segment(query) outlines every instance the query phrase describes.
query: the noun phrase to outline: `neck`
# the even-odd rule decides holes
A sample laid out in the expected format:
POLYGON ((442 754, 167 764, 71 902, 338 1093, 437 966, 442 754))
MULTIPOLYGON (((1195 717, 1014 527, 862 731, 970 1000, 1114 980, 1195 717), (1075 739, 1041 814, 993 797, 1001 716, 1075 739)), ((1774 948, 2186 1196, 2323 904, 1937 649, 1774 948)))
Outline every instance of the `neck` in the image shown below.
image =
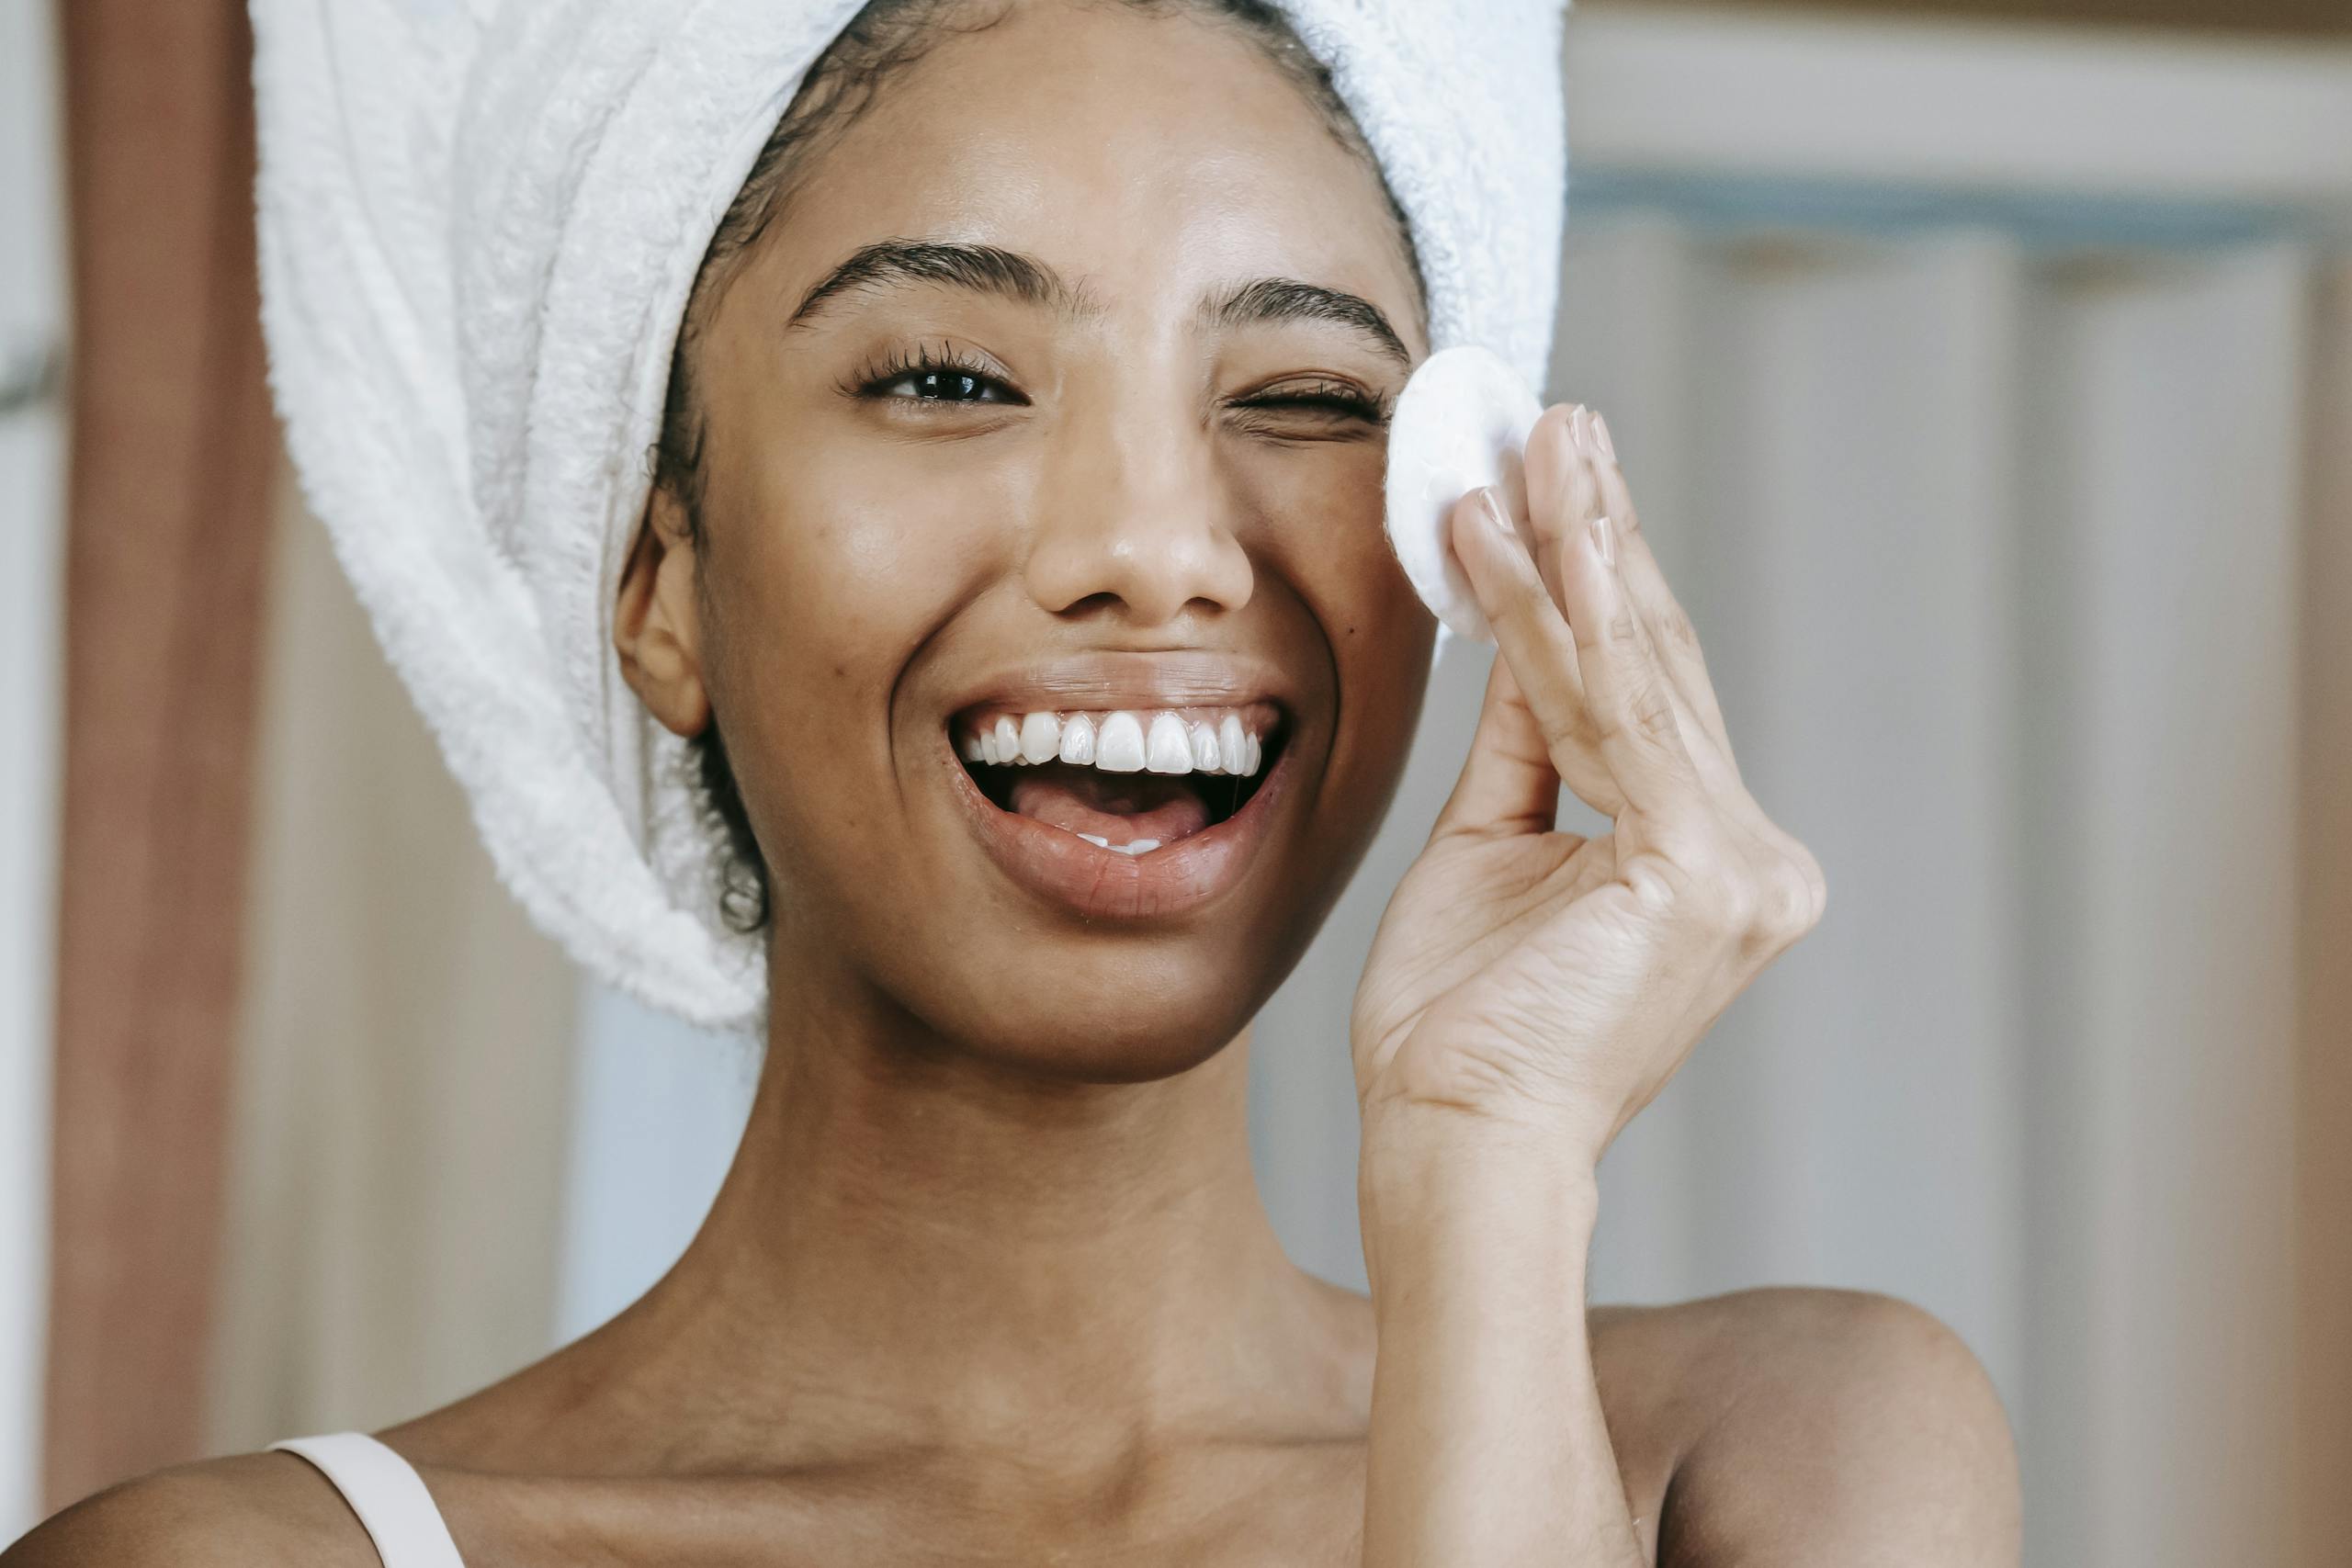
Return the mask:
POLYGON ((1019 1454, 1035 1463, 1049 1443, 1072 1465, 1115 1462, 1139 1449, 1193 1436, 1273 1441, 1329 1435, 1369 1404, 1368 1319, 1360 1302, 1295 1269, 1274 1236, 1253 1182, 1247 1139, 1248 1031, 1204 1063, 1156 1082, 1097 1084, 1055 1080, 980 1058, 876 1004, 843 1001, 855 987, 780 984, 763 1071, 740 1152, 706 1224, 670 1277, 609 1330, 665 1391, 704 1390, 726 1407, 693 1415, 697 1429, 714 1433, 732 1412, 767 1461, 890 1451, 902 1446, 1019 1454))

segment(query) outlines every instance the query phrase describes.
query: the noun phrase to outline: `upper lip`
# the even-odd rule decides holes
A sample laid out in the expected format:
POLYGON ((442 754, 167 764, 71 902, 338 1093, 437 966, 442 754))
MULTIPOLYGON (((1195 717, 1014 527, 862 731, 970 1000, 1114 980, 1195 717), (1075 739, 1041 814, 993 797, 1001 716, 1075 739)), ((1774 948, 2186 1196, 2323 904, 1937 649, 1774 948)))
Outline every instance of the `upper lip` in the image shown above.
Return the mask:
POLYGON ((1198 706, 1238 706, 1258 701, 1270 701, 1286 715, 1294 711, 1294 688, 1273 663, 1245 654, 1196 649, 1173 649, 1155 651, 1091 651, 1029 660, 980 673, 949 705, 950 716, 977 708, 998 708, 1021 712, 1055 710, 1092 712, 1198 706))

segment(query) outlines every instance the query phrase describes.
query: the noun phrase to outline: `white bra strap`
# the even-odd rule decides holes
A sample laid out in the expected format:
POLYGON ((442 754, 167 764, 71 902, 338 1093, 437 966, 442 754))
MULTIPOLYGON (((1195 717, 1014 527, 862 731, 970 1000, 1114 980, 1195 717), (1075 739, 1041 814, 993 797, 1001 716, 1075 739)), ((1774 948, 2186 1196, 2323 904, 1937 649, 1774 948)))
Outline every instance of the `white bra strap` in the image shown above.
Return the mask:
POLYGON ((295 1453, 313 1465, 336 1487, 368 1532, 385 1568, 464 1568, 443 1517, 418 1472, 393 1450, 364 1433, 347 1432, 284 1440, 271 1445, 272 1449, 295 1453))

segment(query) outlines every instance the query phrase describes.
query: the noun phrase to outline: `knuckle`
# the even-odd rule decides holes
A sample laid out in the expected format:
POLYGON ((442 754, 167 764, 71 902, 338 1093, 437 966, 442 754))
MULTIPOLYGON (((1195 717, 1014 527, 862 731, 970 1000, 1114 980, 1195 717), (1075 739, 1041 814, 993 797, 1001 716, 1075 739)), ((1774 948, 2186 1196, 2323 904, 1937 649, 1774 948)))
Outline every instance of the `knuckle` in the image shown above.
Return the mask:
POLYGON ((1515 549, 1506 553, 1506 570, 1503 589, 1504 610, 1507 615, 1524 616, 1535 614, 1540 602, 1548 599, 1548 594, 1532 560, 1515 549))
POLYGON ((1804 917, 1801 929, 1807 930, 1818 922, 1826 908, 1826 877, 1818 862, 1806 846, 1791 836, 1778 834, 1775 846, 1781 852, 1779 873, 1789 880, 1792 897, 1804 917))
POLYGON ((1739 855, 1713 827, 1686 819, 1678 825, 1661 824, 1657 852, 1649 857, 1660 863, 1673 886, 1682 917, 1712 939, 1745 943, 1758 919, 1758 894, 1754 876, 1739 855))
POLYGON ((1667 641, 1681 653, 1696 657, 1701 651, 1695 626, 1687 614, 1679 605, 1669 604, 1662 610, 1660 630, 1667 641))
POLYGON ((1766 878, 1759 914, 1763 933, 1777 945, 1792 942, 1812 928, 1815 920, 1814 894, 1811 884, 1792 862, 1778 863, 1766 878))
POLYGON ((1622 859, 1617 868, 1618 878, 1634 886, 1646 907, 1656 913, 1679 920, 1693 903, 1697 882, 1670 853, 1646 852, 1622 859))
POLYGON ((1744 951, 1775 956, 1786 951, 1817 925, 1826 904, 1826 882, 1810 852, 1792 839, 1773 843, 1762 872, 1754 881, 1756 901, 1741 940, 1744 951))
POLYGON ((1589 721, 1579 712, 1563 716, 1552 716, 1542 718, 1539 723, 1545 745, 1554 757, 1564 751, 1592 750, 1595 739, 1589 721))
POLYGON ((1660 684, 1655 682, 1644 682, 1628 697, 1628 722, 1642 739, 1655 745, 1667 746, 1680 740, 1680 732, 1671 701, 1660 684))
POLYGON ((1511 628, 1516 636, 1532 637, 1540 634, 1544 594, 1540 581, 1529 585, 1514 578, 1503 591, 1498 612, 1489 618, 1498 625, 1511 628))
POLYGON ((1761 896, 1753 879, 1746 874, 1727 874, 1713 880, 1717 892, 1715 902, 1716 924, 1724 934, 1743 940, 1756 930, 1762 901, 1761 896))

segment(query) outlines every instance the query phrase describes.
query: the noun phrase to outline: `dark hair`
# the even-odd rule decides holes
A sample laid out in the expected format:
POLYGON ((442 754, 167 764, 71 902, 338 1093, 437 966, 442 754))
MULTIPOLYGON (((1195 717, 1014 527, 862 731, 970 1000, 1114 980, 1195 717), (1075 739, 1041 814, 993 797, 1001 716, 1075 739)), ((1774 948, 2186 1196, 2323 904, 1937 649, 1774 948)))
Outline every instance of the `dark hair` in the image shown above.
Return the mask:
MULTIPOLYGON (((925 56, 943 32, 978 33, 1004 20, 1012 5, 985 6, 973 0, 868 0, 812 64, 719 223, 699 267, 673 350, 662 429, 651 457, 653 484, 680 502, 689 538, 700 541, 705 422, 694 390, 692 349, 712 308, 820 150, 854 125, 889 78, 925 56)), ((1408 218, 1329 73, 1270 0, 1109 0, 1140 12, 1202 14, 1237 25, 1304 91, 1338 142, 1373 169, 1390 210, 1418 291, 1425 287, 1408 218)), ((722 916, 731 929, 750 934, 766 926, 771 908, 766 871, 715 718, 693 742, 699 779, 711 810, 725 826, 729 840, 720 882, 722 916)), ((1426 312, 1425 292, 1415 303, 1426 312)))

